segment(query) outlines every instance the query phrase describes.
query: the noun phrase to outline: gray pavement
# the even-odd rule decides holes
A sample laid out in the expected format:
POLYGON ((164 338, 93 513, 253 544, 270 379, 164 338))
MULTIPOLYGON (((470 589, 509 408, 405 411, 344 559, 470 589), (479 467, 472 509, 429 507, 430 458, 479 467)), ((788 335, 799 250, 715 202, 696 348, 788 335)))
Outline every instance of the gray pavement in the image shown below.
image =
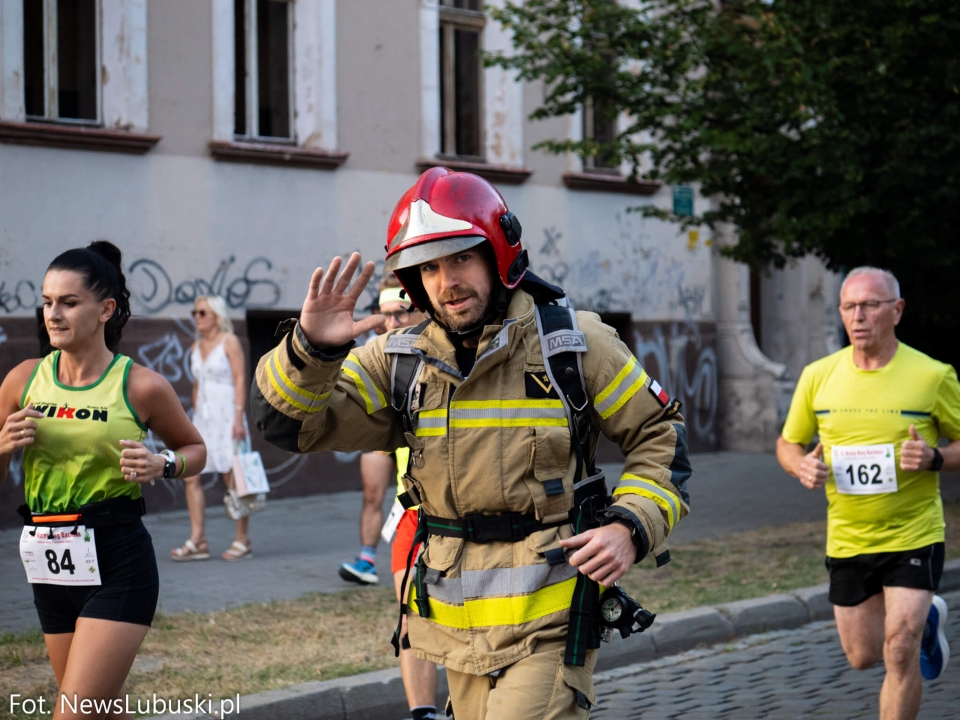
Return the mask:
MULTIPOLYGON (((855 671, 847 665, 833 621, 820 621, 792 630, 768 633, 681 654, 596 674, 599 707, 590 715, 596 720, 669 720, 676 717, 685 720, 788 720, 812 718, 831 720, 849 720, 855 718, 876 718, 879 713, 878 697, 884 674, 883 664, 866 671, 855 671)), ((920 720, 946 720, 960 717, 960 661, 955 657, 942 677, 935 681, 924 681, 920 720)), ((960 649, 960 591, 944 594, 949 606, 947 636, 955 652, 960 649)))
MULTIPOLYGON (((145 516, 145 523, 153 536, 161 577, 160 610, 169 613, 188 610, 203 612, 272 599, 292 599, 311 592, 333 592, 355 586, 341 581, 336 572, 340 563, 353 558, 359 548, 358 524, 361 500, 359 491, 268 501, 266 510, 251 519, 252 558, 228 564, 218 557, 232 542, 235 524, 227 518, 221 505, 207 509, 207 530, 213 559, 179 564, 169 560, 170 549, 179 546, 189 535, 189 522, 185 511, 145 516)), ((694 474, 689 484, 693 511, 677 528, 670 540, 674 544, 793 522, 825 518, 826 502, 822 491, 807 491, 780 469, 774 456, 723 452, 692 456, 694 474)), ((38 626, 31 591, 20 566, 17 550, 20 529, 0 530, 0 608, 0 631, 24 631, 38 626)), ((383 583, 389 578, 389 546, 380 544, 377 557, 383 583)), ((603 465, 611 488, 620 474, 621 465, 603 465)), ((944 482, 944 498, 960 496, 960 482, 944 482)), ((393 502, 388 492, 385 509, 393 502)))

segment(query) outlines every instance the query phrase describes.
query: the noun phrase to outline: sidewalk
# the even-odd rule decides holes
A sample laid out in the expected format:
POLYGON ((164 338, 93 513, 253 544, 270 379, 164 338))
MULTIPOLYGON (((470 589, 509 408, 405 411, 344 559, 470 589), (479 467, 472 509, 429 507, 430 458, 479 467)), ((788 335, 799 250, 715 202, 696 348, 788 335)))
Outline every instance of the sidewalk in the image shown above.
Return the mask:
MULTIPOLYGON (((269 501, 265 510, 251 519, 252 558, 232 563, 222 562, 219 554, 231 544, 235 527, 220 506, 207 508, 207 530, 212 556, 210 560, 178 563, 169 560, 170 549, 180 546, 190 533, 187 511, 148 515, 143 519, 152 536, 161 574, 160 611, 168 613, 187 611, 205 612, 272 599, 293 599, 312 592, 334 592, 357 586, 343 582, 336 573, 340 563, 353 559, 359 548, 358 522, 361 505, 361 492, 349 492, 269 501)), ((723 452, 691 456, 695 472, 688 486, 692 497, 692 512, 670 537, 673 545, 700 539, 721 537, 727 534, 793 522, 824 519, 827 505, 822 491, 807 491, 781 470, 773 456, 723 452)), ((0 632, 18 632, 39 626, 30 588, 24 578, 17 551, 20 529, 0 530, 0 577, 9 580, 0 584, 0 632)), ((389 547, 381 543, 376 557, 382 584, 389 581, 389 547)), ((621 465, 602 465, 611 488, 621 472, 621 465)), ((388 491, 385 513, 394 500, 388 491)))

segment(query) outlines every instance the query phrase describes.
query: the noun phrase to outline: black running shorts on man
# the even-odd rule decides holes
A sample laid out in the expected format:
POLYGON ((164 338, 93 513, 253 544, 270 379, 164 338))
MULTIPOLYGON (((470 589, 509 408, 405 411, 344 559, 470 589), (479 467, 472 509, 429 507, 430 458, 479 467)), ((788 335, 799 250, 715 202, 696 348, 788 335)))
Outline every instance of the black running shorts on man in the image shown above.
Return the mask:
POLYGON ((904 587, 937 592, 944 565, 944 543, 936 543, 913 550, 859 555, 848 558, 826 558, 826 566, 830 574, 829 600, 832 604, 847 607, 859 605, 871 597, 883 592, 883 587, 904 587))

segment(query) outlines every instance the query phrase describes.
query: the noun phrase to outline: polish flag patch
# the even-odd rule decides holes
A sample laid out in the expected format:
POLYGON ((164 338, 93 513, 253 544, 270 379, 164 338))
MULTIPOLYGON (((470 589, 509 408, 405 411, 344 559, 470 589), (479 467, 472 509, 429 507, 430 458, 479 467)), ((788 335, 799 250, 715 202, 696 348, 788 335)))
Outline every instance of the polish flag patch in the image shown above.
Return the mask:
POLYGON ((661 407, 665 407, 669 404, 670 400, 669 396, 656 380, 651 380, 651 384, 649 386, 649 390, 661 406, 661 407))

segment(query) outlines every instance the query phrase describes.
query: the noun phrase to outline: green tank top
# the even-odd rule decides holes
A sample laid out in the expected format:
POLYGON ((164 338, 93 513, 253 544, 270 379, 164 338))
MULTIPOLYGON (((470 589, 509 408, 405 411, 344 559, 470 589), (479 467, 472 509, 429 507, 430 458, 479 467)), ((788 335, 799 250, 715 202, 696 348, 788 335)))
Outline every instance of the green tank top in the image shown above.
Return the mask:
POLYGON ((34 443, 24 447, 23 461, 25 498, 28 506, 33 513, 47 513, 73 510, 90 503, 118 497, 140 498, 140 485, 124 479, 120 469, 121 439, 141 441, 146 433, 127 397, 127 379, 133 360, 118 353, 98 381, 85 387, 71 387, 61 384, 58 378, 59 350, 39 362, 25 388, 21 400, 21 409, 31 402, 45 416, 36 420, 38 424, 34 443))

